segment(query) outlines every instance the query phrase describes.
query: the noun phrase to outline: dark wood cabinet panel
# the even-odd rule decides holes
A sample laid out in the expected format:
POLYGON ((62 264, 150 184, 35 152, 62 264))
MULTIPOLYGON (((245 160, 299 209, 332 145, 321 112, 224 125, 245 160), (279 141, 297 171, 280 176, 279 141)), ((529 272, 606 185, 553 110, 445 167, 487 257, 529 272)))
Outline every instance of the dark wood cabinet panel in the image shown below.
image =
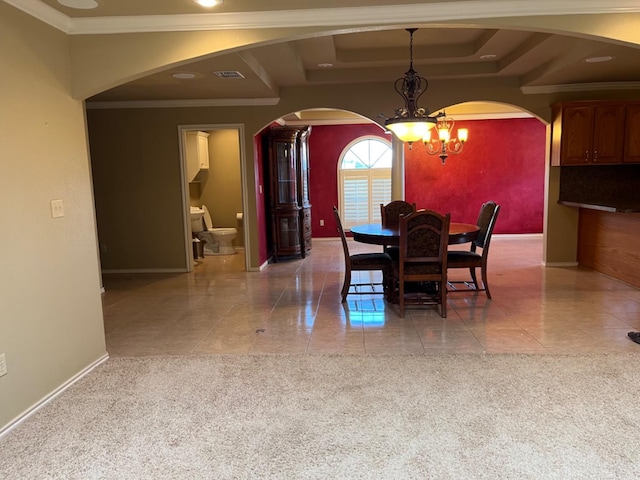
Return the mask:
POLYGON ((605 105, 594 107, 594 124, 592 138, 593 138, 591 160, 594 164, 611 163, 620 163, 623 157, 625 124, 625 105, 605 105))
POLYGON ((310 127, 300 128, 276 127, 269 130, 265 138, 265 154, 268 160, 269 187, 268 194, 273 256, 274 262, 283 257, 305 256, 311 251, 311 206, 309 202, 309 178, 308 138, 311 131, 310 127))
POLYGON ((623 161, 626 163, 640 163, 640 103, 626 106, 625 127, 625 140, 624 157, 623 161))
POLYGON ((562 130, 560 146, 561 152, 560 163, 564 165, 581 164, 589 161, 589 153, 591 149, 593 125, 594 111, 592 107, 565 107, 559 114, 562 120, 560 125, 562 130))
POLYGON ((552 136, 552 165, 589 165, 622 163, 625 143, 625 103, 610 103, 582 104, 561 104, 554 107, 554 118, 552 136))

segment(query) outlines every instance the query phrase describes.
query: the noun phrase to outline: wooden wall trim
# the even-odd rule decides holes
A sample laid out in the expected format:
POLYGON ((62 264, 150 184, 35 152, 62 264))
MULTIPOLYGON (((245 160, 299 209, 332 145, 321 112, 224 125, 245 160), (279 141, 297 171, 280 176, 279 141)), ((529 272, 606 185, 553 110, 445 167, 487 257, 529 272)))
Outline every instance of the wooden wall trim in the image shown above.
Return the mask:
POLYGON ((580 209, 578 239, 578 260, 579 264, 634 286, 640 288, 640 214, 618 213, 586 209, 580 209))

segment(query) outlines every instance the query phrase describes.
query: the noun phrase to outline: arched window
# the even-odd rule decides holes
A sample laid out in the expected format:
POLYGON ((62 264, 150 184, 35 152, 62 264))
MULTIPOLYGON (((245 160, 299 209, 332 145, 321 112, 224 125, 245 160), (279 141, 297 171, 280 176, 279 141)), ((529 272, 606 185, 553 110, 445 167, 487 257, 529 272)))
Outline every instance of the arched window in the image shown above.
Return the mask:
POLYGON ((347 229, 354 225, 380 222, 380 203, 387 204, 391 199, 391 181, 392 151, 390 142, 375 136, 365 136, 357 139, 351 143, 343 150, 338 166, 339 192, 340 196, 339 209, 344 228, 347 229))

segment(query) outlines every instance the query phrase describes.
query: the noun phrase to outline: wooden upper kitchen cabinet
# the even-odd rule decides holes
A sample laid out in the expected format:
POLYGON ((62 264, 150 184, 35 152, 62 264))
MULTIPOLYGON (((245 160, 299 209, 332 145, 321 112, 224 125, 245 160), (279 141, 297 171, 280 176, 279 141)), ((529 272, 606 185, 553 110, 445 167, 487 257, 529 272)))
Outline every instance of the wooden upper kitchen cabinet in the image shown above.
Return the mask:
POLYGON ((624 155, 623 162, 628 163, 640 163, 640 103, 635 103, 626 106, 625 127, 625 134, 624 155))
POLYGON ((553 109, 552 144, 551 158, 553 166, 568 165, 589 165, 622 163, 624 157, 625 135, 625 122, 626 106, 624 102, 571 102, 555 105, 553 109))

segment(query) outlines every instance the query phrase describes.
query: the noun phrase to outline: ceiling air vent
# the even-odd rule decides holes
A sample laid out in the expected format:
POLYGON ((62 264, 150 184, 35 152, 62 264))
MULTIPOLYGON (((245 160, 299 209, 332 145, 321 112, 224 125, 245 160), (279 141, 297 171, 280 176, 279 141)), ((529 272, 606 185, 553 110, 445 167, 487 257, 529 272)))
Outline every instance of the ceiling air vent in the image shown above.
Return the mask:
POLYGON ((214 72, 218 77, 226 79, 230 79, 237 78, 237 79, 241 78, 245 78, 240 72, 236 71, 217 71, 215 72, 214 72))

